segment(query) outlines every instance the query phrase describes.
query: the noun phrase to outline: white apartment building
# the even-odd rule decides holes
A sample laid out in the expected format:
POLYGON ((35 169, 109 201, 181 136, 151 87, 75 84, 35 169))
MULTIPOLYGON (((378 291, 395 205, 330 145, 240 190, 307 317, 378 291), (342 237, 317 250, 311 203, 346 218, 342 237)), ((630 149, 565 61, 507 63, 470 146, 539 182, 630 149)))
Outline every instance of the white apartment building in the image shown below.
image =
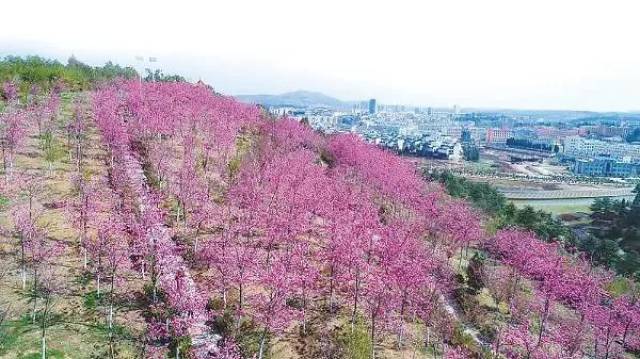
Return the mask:
POLYGON ((616 160, 624 162, 636 162, 640 161, 640 146, 622 143, 613 143, 597 140, 587 139, 577 136, 570 136, 565 138, 564 143, 564 155, 572 157, 586 159, 593 158, 600 155, 607 155, 616 160))

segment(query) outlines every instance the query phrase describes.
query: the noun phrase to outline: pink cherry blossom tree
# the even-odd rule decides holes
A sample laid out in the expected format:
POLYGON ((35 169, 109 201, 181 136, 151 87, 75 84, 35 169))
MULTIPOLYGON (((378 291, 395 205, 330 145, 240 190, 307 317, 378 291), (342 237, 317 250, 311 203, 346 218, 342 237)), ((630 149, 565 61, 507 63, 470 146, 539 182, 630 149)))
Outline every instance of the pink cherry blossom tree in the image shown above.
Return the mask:
POLYGON ((14 81, 5 81, 2 85, 2 98, 8 102, 18 101, 18 89, 14 81))
POLYGON ((8 111, 10 112, 0 114, 0 146, 2 150, 3 162, 3 166, 5 177, 8 181, 10 178, 10 172, 14 165, 15 157, 17 151, 20 147, 26 135, 26 116, 24 112, 20 111, 8 111))

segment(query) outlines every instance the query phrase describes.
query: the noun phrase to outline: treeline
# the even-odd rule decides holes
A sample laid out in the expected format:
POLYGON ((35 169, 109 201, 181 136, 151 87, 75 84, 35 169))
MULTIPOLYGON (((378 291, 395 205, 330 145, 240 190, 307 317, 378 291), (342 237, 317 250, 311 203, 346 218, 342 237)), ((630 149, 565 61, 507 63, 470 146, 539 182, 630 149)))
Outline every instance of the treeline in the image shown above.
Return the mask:
POLYGON ((609 198, 596 199, 591 207, 592 212, 591 217, 592 221, 589 237, 581 243, 582 249, 590 255, 595 262, 610 267, 614 267, 618 273, 630 276, 640 280, 640 184, 635 189, 636 195, 633 201, 619 200, 613 200, 609 198))
MULTIPOLYGON (((46 92, 58 85, 63 84, 65 88, 71 91, 79 91, 93 89, 95 85, 117 78, 132 79, 141 76, 133 67, 124 67, 109 61, 102 66, 90 66, 80 61, 73 56, 64 64, 56 60, 48 59, 38 56, 29 56, 25 57, 15 56, 7 56, 0 60, 0 83, 10 82, 15 84, 20 97, 26 97, 35 87, 46 92)), ((185 78, 178 75, 167 75, 157 68, 154 72, 147 68, 142 80, 150 82, 186 82, 185 78)))
POLYGON ((186 82, 185 78, 179 75, 167 75, 163 73, 159 68, 154 71, 150 69, 145 69, 146 73, 144 80, 148 82, 186 82))
POLYGON ((53 60, 37 56, 20 57, 16 56, 7 56, 0 61, 0 82, 12 81, 18 85, 20 94, 26 95, 34 85, 44 90, 49 90, 61 81, 70 90, 86 90, 92 88, 94 84, 120 77, 130 79, 139 76, 133 67, 123 67, 109 61, 103 66, 94 67, 83 63, 72 56, 66 64, 53 60))
POLYGON ((508 147, 519 148, 537 150, 542 151, 555 152, 555 153, 559 152, 559 145, 554 145, 539 143, 535 143, 527 139, 508 138, 506 141, 506 144, 508 147))
POLYGON ((516 227, 533 231, 541 238, 549 242, 561 242, 568 251, 580 251, 590 259, 592 263, 602 265, 615 271, 621 275, 640 280, 640 186, 636 190, 637 194, 634 202, 617 201, 606 198, 596 200, 592 207, 592 222, 589 231, 579 236, 575 235, 571 229, 549 213, 529 206, 518 208, 494 187, 487 183, 474 182, 446 171, 427 175, 443 184, 447 193, 454 197, 466 199, 491 217, 496 229, 516 227))
POLYGON ((477 146, 468 144, 464 144, 466 145, 463 145, 463 149, 464 159, 467 161, 478 162, 480 158, 480 154, 479 149, 477 146))
POLYGON ((564 241, 571 240, 571 231, 558 220, 554 218, 551 214, 541 210, 536 210, 530 206, 519 209, 494 187, 487 183, 470 181, 463 177, 457 176, 447 170, 430 175, 433 179, 442 183, 449 194, 454 197, 467 199, 476 207, 482 210, 493 218, 498 229, 510 227, 519 227, 533 231, 546 241, 564 241))
POLYGON ((472 182, 463 177, 457 176, 447 170, 426 175, 432 179, 441 182, 449 194, 454 197, 468 199, 478 208, 491 215, 496 215, 507 206, 506 198, 493 187, 487 183, 480 183, 472 182))

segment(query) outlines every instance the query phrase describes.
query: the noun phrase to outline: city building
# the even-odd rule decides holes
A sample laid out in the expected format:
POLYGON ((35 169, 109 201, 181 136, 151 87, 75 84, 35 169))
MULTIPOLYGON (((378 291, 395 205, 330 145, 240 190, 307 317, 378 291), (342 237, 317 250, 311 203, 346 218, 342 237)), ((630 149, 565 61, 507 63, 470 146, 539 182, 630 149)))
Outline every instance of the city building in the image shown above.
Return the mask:
POLYGON ((487 144, 505 144, 507 139, 513 137, 513 133, 512 130, 503 128, 488 128, 487 131, 486 140, 487 144))
POLYGON ((574 136, 586 136, 588 133, 587 129, 583 128, 575 128, 561 129, 553 127, 544 126, 535 128, 536 136, 541 139, 556 140, 562 140, 567 137, 574 136))
POLYGON ((604 155, 609 157, 614 160, 631 163, 640 161, 640 146, 631 144, 621 143, 615 143, 584 138, 576 136, 571 136, 564 139, 564 156, 569 158, 578 159, 589 159, 604 155))
POLYGON ((465 128, 464 127, 461 131, 461 135, 460 138, 462 143, 468 143, 472 142, 472 136, 471 131, 465 128))
POLYGON ((573 168, 574 174, 579 175, 599 177, 617 177, 619 178, 634 177, 640 176, 640 163, 631 163, 618 161, 606 156, 601 156, 591 159, 580 159, 575 161, 573 168))
POLYGON ((368 105, 370 115, 371 114, 375 114, 377 109, 376 108, 376 100, 374 99, 370 99, 368 105))

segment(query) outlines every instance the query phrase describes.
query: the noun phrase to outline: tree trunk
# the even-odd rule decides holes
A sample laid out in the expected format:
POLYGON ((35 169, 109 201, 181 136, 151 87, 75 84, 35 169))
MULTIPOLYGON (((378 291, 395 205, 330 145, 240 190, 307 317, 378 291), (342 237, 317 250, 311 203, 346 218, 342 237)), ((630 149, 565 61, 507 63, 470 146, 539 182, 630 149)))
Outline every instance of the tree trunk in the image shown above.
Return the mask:
POLYGON ((2 150, 3 164, 3 168, 5 175, 7 172, 7 160, 5 150, 5 146, 2 146, 2 150))
POLYGON ((242 309, 243 303, 243 287, 242 283, 239 283, 239 292, 238 307, 238 311, 236 323, 236 332, 238 333, 240 329, 241 319, 241 315, 240 313, 242 309))
POLYGON ((303 336, 306 336, 306 309, 303 305, 302 312, 302 317, 303 315, 302 322, 302 328, 303 336))
POLYGON ((21 266, 22 286, 22 287, 23 292, 26 288, 26 281, 27 275, 26 268, 25 247, 24 238, 22 238, 21 241, 21 266))
POLYGON ((403 294, 403 300, 401 305, 400 316, 399 315, 400 326, 397 339, 397 346, 398 350, 401 350, 402 346, 403 337, 404 331, 404 324, 403 320, 405 307, 406 303, 406 291, 404 296, 403 294))
POLYGON ((509 297, 509 303, 512 303, 512 300, 515 295, 517 291, 520 278, 520 277, 516 272, 515 267, 512 276, 514 276, 513 285, 511 291, 508 293, 509 297))
POLYGON ((371 317, 371 321, 372 325, 371 330, 371 359, 375 359, 375 319, 376 319, 375 315, 372 314, 371 317))
POLYGON ((42 359, 46 359, 46 323, 48 312, 50 301, 50 294, 47 293, 46 296, 44 310, 41 322, 41 341, 42 345, 41 350, 42 359))
POLYGON ((609 357, 610 345, 610 333, 611 329, 610 324, 609 327, 607 329, 607 333, 605 343, 605 359, 608 359, 609 357))
POLYGON ((354 300, 351 318, 351 331, 352 335, 354 333, 356 316, 357 312, 358 295, 359 287, 359 269, 356 273, 355 287, 354 296, 354 300))
POLYGON ((26 266, 24 262, 22 264, 22 271, 21 269, 22 275, 22 289, 25 290, 26 288, 26 277, 27 279, 26 266))
POLYGON ((157 303, 157 284, 155 280, 152 287, 153 287, 152 293, 153 299, 154 304, 155 303, 157 303))
POLYGON ((548 294, 545 299, 544 310, 542 314, 540 326, 540 329, 538 337, 538 341, 536 347, 539 347, 542 343, 542 338, 544 333, 546 321, 548 314, 549 307, 550 303, 550 299, 548 294))
POLYGON ((113 319, 114 313, 113 304, 113 300, 111 300, 109 311, 109 320, 108 318, 109 324, 110 336, 112 335, 113 329, 113 319))
POLYGON ((111 274, 110 292, 109 315, 108 321, 109 329, 109 337, 110 349, 111 359, 115 358, 114 347, 113 323, 114 313, 114 299, 115 277, 116 273, 114 270, 111 274))
POLYGON ((329 311, 333 313, 334 301, 334 266, 332 265, 330 269, 330 284, 329 303, 329 311))
POLYGON ((623 350, 626 346, 626 344, 628 332, 631 324, 631 321, 628 321, 625 326, 625 327, 622 338, 622 343, 621 343, 623 350))
POLYGON ((226 311, 228 305, 227 294, 227 293, 226 284, 223 290, 222 297, 223 295, 223 309, 226 311))
POLYGON ((266 334, 267 332, 266 327, 263 331, 260 342, 259 350, 259 354, 258 359, 263 359, 264 355, 264 349, 266 338, 266 334))
POLYGON ((46 359, 46 340, 45 336, 42 336, 41 339, 41 357, 42 359, 46 359))
POLYGON ((37 301, 37 297, 34 292, 33 304, 32 311, 32 324, 35 324, 36 317, 37 301))
POLYGON ((33 302, 34 300, 32 311, 32 324, 35 324, 36 313, 37 305, 38 287, 38 283, 37 278, 38 278, 36 269, 34 269, 34 273, 33 294, 33 302))

